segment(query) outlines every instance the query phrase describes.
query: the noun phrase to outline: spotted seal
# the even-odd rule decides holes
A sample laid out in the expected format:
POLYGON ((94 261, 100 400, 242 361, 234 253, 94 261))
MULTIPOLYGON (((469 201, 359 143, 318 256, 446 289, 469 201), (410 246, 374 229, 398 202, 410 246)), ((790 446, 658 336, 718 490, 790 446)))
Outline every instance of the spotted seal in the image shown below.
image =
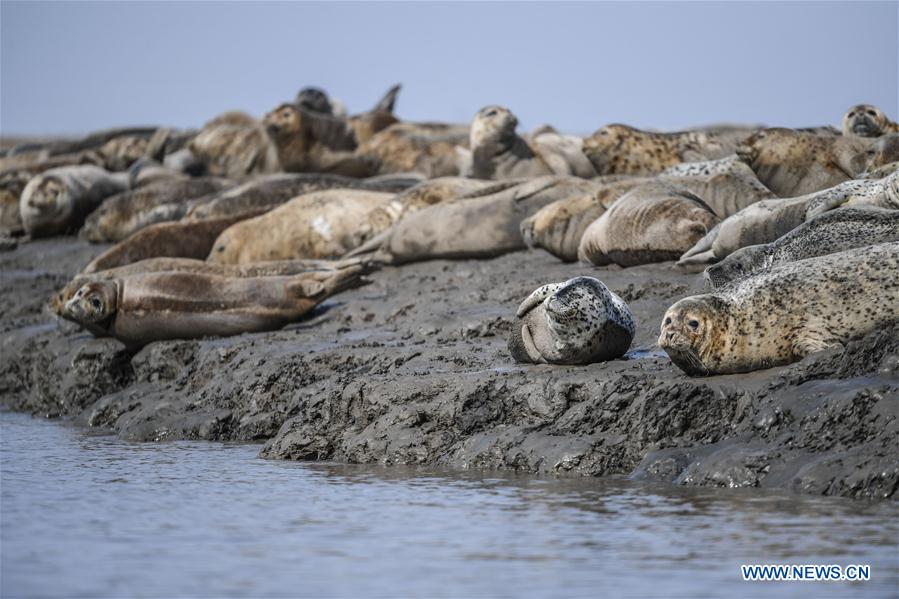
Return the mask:
POLYGON ((46 236, 77 230, 88 215, 92 212, 109 196, 127 190, 130 185, 130 179, 127 173, 111 173, 99 167, 86 165, 55 168, 47 171, 31 179, 25 187, 20 198, 19 212, 25 231, 33 237, 46 236))
POLYGON ((678 301, 664 314, 659 343, 676 365, 690 375, 726 374, 751 371, 796 361, 811 353, 834 347, 899 319, 899 243, 894 242, 859 248, 789 263, 725 287, 720 292, 690 297, 678 301))
POLYGON ((852 136, 821 136, 788 129, 778 128, 763 130, 752 136, 737 151, 738 156, 751 167, 762 183, 779 197, 795 197, 830 188, 884 164, 899 159, 899 141, 893 143, 889 135, 875 140, 852 136))
POLYGON ((899 124, 890 120, 883 111, 872 105, 860 104, 854 106, 847 110, 842 119, 842 131, 844 135, 852 135, 862 137, 878 137, 885 134, 899 133, 899 124))
POLYGON ((705 264, 717 262, 742 247, 772 242, 816 215, 840 206, 869 206, 889 208, 899 205, 899 180, 888 178, 884 179, 871 179, 849 180, 828 189, 794 198, 763 200, 747 207, 724 220, 684 254, 679 261, 680 265, 705 264))
POLYGON ((662 133, 644 131, 622 124, 612 124, 598 130, 591 136, 583 140, 583 151, 599 175, 611 174, 652 175, 679 164, 723 158, 736 151, 736 141, 729 136, 717 135, 713 132, 689 131, 662 133))
POLYGON ((716 289, 734 281, 767 271, 782 264, 856 248, 899 240, 899 210, 886 210, 879 208, 844 208, 825 213, 808 221, 771 243, 749 246, 738 249, 718 263, 706 268, 705 275, 711 286, 716 289))
POLYGON ((85 327, 97 336, 112 336, 133 350, 154 341, 169 339, 188 339, 274 330, 300 318, 326 298, 361 283, 364 268, 355 265, 335 271, 319 271, 286 277, 234 278, 183 272, 149 273, 103 281, 89 282, 80 287, 61 309, 62 316, 85 327))
POLYGON ((586 364, 615 359, 625 354, 629 348, 636 331, 635 321, 626 303, 600 281, 592 277, 580 276, 561 283, 550 284, 540 287, 521 303, 516 312, 517 317, 508 341, 508 347, 514 359, 520 362, 563 364, 586 364))

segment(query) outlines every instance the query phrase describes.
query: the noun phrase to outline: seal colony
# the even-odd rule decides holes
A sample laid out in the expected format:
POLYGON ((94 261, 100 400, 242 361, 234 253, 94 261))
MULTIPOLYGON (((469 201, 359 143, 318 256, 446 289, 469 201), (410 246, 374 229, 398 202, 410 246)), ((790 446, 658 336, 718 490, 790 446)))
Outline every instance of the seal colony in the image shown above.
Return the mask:
MULTIPOLYGON (((853 347, 859 338, 894 329, 899 316, 899 133, 887 114, 863 104, 847 110, 840 131, 828 126, 797 129, 732 126, 658 133, 620 124, 603 125, 587 138, 560 133, 550 125, 528 130, 510 107, 490 104, 473 113, 471 124, 402 121, 396 85, 372 109, 353 114, 322 90, 309 87, 261 116, 228 111, 189 131, 154 128, 113 131, 70 142, 14 148, 0 157, 2 249, 26 253, 47 237, 77 234, 85 248, 77 268, 40 298, 70 331, 76 325, 110 347, 122 347, 127 359, 173 348, 173 342, 266 333, 302 338, 342 311, 333 307, 365 296, 375 311, 339 321, 334 344, 373 318, 384 330, 362 341, 392 362, 371 367, 377 373, 402 367, 393 344, 379 341, 411 312, 420 313, 413 336, 449 330, 469 340, 473 350, 493 336, 507 345, 481 365, 489 369, 514 361, 525 375, 569 367, 599 376, 656 360, 679 370, 680 385, 694 377, 740 373, 796 363, 822 351, 853 347), (515 271, 480 290, 435 282, 459 260, 467 260, 458 277, 482 277, 477 265, 508 255, 558 267, 545 280, 521 282, 515 271), (380 279, 442 295, 450 307, 427 316, 429 305, 390 305, 387 293, 351 289, 380 279), (647 293, 666 303, 655 313, 637 307, 647 293), (485 296, 507 307, 505 312, 479 312, 485 296), (636 288, 625 283, 631 272, 654 273, 636 288)), ((551 393, 575 404, 576 391, 551 393)), ((556 408, 536 402, 528 408, 543 413, 556 408)), ((316 437, 303 441, 327 454, 316 437)), ((502 385, 484 396, 503 396, 502 385)))

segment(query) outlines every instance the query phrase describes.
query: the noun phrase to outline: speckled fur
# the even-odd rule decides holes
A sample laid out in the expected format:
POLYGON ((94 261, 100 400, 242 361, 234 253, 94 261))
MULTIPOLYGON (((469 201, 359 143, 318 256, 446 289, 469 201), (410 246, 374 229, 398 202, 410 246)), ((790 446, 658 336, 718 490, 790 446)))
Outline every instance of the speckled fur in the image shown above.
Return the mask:
POLYGON ((725 285, 787 263, 856 248, 899 240, 899 210, 887 210, 876 208, 843 208, 819 215, 771 243, 744 247, 731 254, 719 263, 705 269, 705 276, 713 288, 719 288, 725 285))
POLYGON ((615 359, 627 351, 634 336, 636 328, 635 322, 625 302, 597 279, 590 277, 577 277, 562 283, 544 285, 533 292, 518 308, 516 321, 509 340, 509 347, 514 359, 523 362, 541 362, 559 364, 584 364, 615 359))
POLYGON ((659 343, 675 364, 691 375, 745 372, 793 362, 811 353, 841 344, 899 319, 899 243, 894 242, 850 250, 789 263, 730 285, 716 293, 690 297, 679 301, 666 312, 661 328, 659 343))
POLYGON ((726 157, 735 151, 736 144, 713 132, 691 131, 664 133, 647 132, 620 124, 613 124, 602 128, 584 140, 583 149, 599 175, 616 174, 647 175, 659 173, 668 168, 685 163, 712 160, 726 157))

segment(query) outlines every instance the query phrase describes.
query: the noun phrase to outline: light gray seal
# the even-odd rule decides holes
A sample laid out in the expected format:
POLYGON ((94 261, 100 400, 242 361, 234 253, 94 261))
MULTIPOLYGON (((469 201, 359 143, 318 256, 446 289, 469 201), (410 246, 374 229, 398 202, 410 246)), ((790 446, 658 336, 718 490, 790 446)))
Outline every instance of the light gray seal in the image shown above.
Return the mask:
POLYGON ((771 243, 749 246, 737 250, 720 262, 705 269, 705 276, 713 288, 720 288, 732 282, 767 271, 782 264, 856 248, 899 240, 899 210, 888 210, 877 208, 844 208, 821 214, 771 243))
POLYGON ((544 285, 536 290, 518 307, 508 345, 513 357, 520 362, 563 364, 585 364, 615 359, 627 352, 635 334, 636 328, 634 318, 624 301, 595 278, 582 276, 560 283, 544 285))

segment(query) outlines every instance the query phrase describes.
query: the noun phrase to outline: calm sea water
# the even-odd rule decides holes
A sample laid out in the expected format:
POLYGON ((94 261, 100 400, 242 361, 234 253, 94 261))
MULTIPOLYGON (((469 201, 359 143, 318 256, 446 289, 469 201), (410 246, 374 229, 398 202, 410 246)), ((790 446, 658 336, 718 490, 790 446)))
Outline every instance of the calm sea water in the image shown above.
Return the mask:
POLYGON ((871 503, 750 491, 694 490, 613 480, 570 480, 395 468, 275 462, 256 459, 258 446, 196 442, 134 444, 17 414, 1 413, 2 467, 0 506, 0 593, 4 597, 53 596, 127 597, 246 596, 582 597, 891 597, 899 594, 899 512, 896 503, 871 503), (870 563, 873 580, 863 583, 746 583, 740 576, 740 563, 870 563))

